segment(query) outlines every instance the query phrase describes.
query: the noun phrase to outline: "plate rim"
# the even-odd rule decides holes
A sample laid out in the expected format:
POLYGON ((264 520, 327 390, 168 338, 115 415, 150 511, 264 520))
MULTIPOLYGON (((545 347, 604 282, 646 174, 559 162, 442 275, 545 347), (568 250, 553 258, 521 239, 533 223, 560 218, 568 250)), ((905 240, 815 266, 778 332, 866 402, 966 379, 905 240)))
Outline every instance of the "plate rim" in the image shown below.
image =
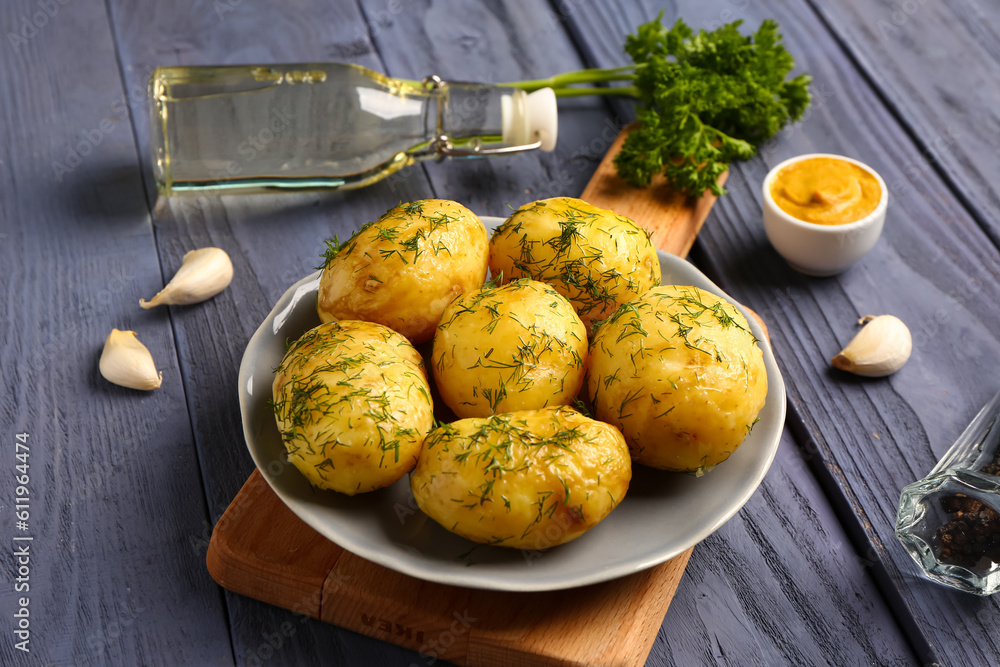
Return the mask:
MULTIPOLYGON (((262 460, 252 443, 255 439, 253 433, 251 397, 245 390, 252 377, 253 362, 249 353, 258 346, 262 338, 273 335, 274 320, 291 312, 290 307, 297 304, 296 295, 309 293, 311 283, 318 283, 321 270, 314 271, 297 281, 284 292, 250 338, 242 356, 238 376, 238 394, 245 444, 258 471, 281 502, 301 520, 326 538, 355 555, 392 570, 424 581, 476 589, 517 592, 534 592, 569 589, 604 582, 637 573, 665 562, 683 553, 707 538, 739 512, 761 485, 775 458, 786 419, 786 390, 768 337, 749 309, 734 299, 685 258, 657 249, 662 271, 665 262, 694 272, 698 278, 710 286, 708 290, 732 304, 743 314, 761 345, 769 384, 768 393, 775 392, 777 415, 775 435, 767 445, 766 455, 761 462, 760 473, 740 496, 710 523, 682 540, 680 545, 612 568, 596 568, 586 575, 579 575, 569 580, 523 581, 492 578, 484 580, 473 575, 460 576, 452 572, 434 570, 400 557, 387 557, 330 531, 328 526, 314 520, 308 512, 300 511, 300 499, 287 497, 268 470, 268 462, 262 460)), ((479 216, 488 230, 504 219, 491 216, 479 216)))

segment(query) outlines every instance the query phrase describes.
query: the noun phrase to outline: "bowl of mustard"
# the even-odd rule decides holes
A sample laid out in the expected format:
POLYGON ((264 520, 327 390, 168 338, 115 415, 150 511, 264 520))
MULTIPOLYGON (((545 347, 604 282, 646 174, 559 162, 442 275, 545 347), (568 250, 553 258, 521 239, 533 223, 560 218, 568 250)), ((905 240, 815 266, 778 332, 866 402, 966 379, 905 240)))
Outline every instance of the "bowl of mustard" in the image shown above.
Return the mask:
POLYGON ((888 191, 883 180, 875 170, 861 162, 844 156, 817 153, 802 155, 786 160, 770 170, 763 183, 763 221, 769 241, 792 268, 809 275, 830 276, 844 271, 871 250, 880 236, 884 224, 888 200, 888 191))

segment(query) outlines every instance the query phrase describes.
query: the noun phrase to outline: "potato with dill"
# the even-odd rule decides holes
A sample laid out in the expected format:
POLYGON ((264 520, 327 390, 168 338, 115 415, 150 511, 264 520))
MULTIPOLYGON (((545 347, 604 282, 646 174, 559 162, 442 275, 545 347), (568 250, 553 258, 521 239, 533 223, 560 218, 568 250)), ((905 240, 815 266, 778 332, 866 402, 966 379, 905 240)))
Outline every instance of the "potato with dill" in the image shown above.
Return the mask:
POLYGON ((433 426, 433 406, 423 361, 418 351, 400 334, 376 323, 346 320, 318 325, 291 344, 275 372, 272 389, 274 414, 290 461, 316 487, 338 491, 350 495, 371 491, 395 483, 414 467, 423 439, 433 426))
POLYGON ((543 549, 574 540, 607 516, 625 496, 632 475, 628 449, 620 432, 611 425, 591 419, 568 407, 563 406, 465 419, 439 426, 428 435, 416 467, 410 478, 411 489, 421 510, 448 530, 476 542, 514 548, 543 549))
POLYGON ((621 304, 660 284, 661 272, 657 252, 645 230, 629 219, 575 198, 558 197, 534 202, 521 207, 496 229, 490 241, 490 270, 494 276, 502 275, 505 280, 527 277, 551 284, 572 302, 588 331, 593 323, 607 318, 621 304))
POLYGON ((457 297, 444 311, 434 339, 431 365, 441 399, 460 417, 472 417, 572 403, 583 385, 588 344, 586 330, 569 301, 549 285, 528 279, 520 279, 499 287, 491 286, 457 297))
POLYGON ((430 340, 444 308, 455 296, 482 287, 487 273, 488 236, 484 225, 474 213, 456 202, 434 198, 397 205, 375 221, 362 226, 346 243, 339 243, 336 238, 328 241, 316 307, 322 322, 338 319, 357 319, 380 323, 401 333, 415 344, 430 340))
POLYGON ((597 329, 591 347, 591 363, 586 384, 595 417, 617 426, 624 434, 635 461, 650 467, 701 474, 726 459, 739 447, 756 421, 767 394, 767 377, 761 350, 744 317, 733 305, 696 287, 668 285, 656 288, 622 306, 597 329))

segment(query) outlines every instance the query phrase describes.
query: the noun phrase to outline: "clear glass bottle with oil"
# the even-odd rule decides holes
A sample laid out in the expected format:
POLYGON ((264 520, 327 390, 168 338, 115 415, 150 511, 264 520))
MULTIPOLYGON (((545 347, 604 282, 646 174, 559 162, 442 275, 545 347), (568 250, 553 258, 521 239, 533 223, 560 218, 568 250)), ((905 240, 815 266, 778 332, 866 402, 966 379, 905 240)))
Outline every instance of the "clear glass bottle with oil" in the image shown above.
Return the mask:
POLYGON ((149 89, 154 170, 158 191, 165 196, 184 194, 225 194, 356 188, 371 184, 415 162, 436 157, 493 155, 537 148, 553 150, 556 138, 556 104, 551 88, 529 93, 514 87, 441 81, 437 76, 420 81, 393 79, 355 65, 336 63, 300 63, 274 66, 163 67, 152 73, 149 89))

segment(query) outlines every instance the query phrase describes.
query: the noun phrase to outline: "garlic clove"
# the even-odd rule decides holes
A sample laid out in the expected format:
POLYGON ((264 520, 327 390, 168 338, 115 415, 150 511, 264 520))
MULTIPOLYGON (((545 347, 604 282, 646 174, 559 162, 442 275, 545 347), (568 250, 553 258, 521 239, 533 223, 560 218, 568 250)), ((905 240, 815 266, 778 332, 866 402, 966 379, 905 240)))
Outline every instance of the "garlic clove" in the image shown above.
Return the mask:
POLYGON ((162 382, 162 373, 158 373, 151 353, 137 338, 135 332, 113 329, 107 338, 99 362, 99 369, 103 377, 112 383, 129 388, 143 390, 151 390, 159 388, 162 382))
POLYGON ((187 252, 184 256, 181 266, 175 275, 165 287, 149 301, 140 298, 140 307, 147 309, 160 305, 185 305, 197 303, 206 300, 219 293, 229 285, 233 276, 233 265, 227 253, 219 248, 207 247, 187 252))
POLYGON ((903 322, 894 316, 890 315, 873 316, 869 315, 858 321, 863 327, 840 353, 831 360, 834 367, 862 376, 879 377, 889 375, 899 370, 909 358, 912 350, 912 338, 909 330, 903 322))

